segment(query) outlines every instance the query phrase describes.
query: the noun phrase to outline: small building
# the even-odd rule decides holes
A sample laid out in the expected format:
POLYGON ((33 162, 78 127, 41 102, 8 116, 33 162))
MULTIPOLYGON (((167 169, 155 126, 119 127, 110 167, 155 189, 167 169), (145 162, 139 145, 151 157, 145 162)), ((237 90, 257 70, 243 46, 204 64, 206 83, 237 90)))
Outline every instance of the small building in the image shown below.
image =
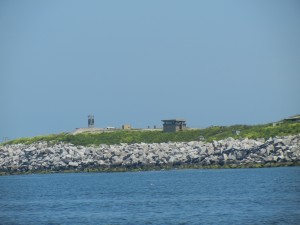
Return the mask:
POLYGON ((300 122, 300 115, 296 115, 292 116, 288 118, 284 119, 284 121, 289 122, 300 122))
POLYGON ((182 119, 168 119, 166 120, 162 120, 163 124, 163 132, 174 132, 181 131, 186 129, 186 120, 182 119))
POLYGON ((132 129, 131 125, 129 124, 123 124, 122 127, 123 130, 128 130, 132 129))

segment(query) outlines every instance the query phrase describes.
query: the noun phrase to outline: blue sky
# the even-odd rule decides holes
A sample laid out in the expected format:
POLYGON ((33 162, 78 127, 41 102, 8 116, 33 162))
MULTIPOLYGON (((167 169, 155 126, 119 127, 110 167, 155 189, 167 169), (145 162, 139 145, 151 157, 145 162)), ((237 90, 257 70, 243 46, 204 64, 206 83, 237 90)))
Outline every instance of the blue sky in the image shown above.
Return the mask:
POLYGON ((273 122, 300 112, 300 2, 295 0, 255 0, 251 1, 241 0, 185 1, 168 0, 138 1, 91 1, 55 0, 51 1, 27 0, 29 1, 1 0, 0 5, 0 139, 4 137, 15 138, 71 131, 78 127, 87 127, 87 115, 94 114, 96 127, 119 126, 128 122, 134 127, 161 126, 161 119, 176 118, 185 118, 189 127, 206 127, 212 125, 255 124, 273 122))

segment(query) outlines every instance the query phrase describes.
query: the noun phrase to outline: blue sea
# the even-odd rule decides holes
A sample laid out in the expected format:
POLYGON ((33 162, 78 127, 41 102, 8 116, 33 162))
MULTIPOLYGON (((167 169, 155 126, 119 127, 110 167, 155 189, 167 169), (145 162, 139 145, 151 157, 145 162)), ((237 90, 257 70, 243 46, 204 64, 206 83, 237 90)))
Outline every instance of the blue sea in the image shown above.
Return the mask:
POLYGON ((300 167, 286 167, 282 168, 244 169, 182 170, 139 172, 111 173, 79 173, 23 175, 4 176, 0 177, 0 224, 129 224, 262 224, 300 224, 300 167))

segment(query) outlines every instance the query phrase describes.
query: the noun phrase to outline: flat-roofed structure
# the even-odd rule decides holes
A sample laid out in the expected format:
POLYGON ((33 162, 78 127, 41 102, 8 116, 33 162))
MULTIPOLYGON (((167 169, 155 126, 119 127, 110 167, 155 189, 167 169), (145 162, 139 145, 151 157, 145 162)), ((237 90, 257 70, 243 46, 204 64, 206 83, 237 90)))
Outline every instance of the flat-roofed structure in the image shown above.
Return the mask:
POLYGON ((165 119, 167 120, 162 120, 163 124, 163 132, 174 132, 181 131, 186 129, 186 120, 182 119, 165 119))
POLYGON ((123 130, 128 130, 132 129, 131 125, 129 124, 123 124, 122 127, 123 130))
POLYGON ((291 116, 288 118, 284 119, 284 121, 291 122, 300 122, 300 115, 293 115, 295 116, 291 116))

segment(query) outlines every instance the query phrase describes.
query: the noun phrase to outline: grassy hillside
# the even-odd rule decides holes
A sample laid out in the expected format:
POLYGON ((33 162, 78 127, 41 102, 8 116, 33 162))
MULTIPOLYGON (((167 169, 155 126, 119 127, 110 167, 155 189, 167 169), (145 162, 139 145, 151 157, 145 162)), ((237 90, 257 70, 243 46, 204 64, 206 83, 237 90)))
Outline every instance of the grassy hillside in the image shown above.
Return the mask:
POLYGON ((13 140, 3 144, 13 144, 22 143, 29 144, 40 141, 46 141, 51 143, 62 142, 68 142, 77 145, 91 145, 108 144, 131 143, 138 143, 142 142, 149 143, 174 142, 183 142, 194 141, 202 139, 209 142, 213 140, 218 140, 230 137, 237 138, 244 138, 246 137, 255 139, 258 138, 263 138, 268 139, 269 137, 290 135, 299 134, 300 132, 300 123, 286 123, 288 122, 279 124, 276 126, 272 126, 272 124, 257 125, 251 126, 243 125, 225 126, 216 126, 203 129, 188 130, 175 133, 164 133, 160 131, 127 131, 121 130, 113 132, 103 133, 85 133, 74 135, 65 133, 43 136, 39 136, 31 138, 24 138, 13 140), (239 130, 241 134, 237 135, 232 131, 239 130))

